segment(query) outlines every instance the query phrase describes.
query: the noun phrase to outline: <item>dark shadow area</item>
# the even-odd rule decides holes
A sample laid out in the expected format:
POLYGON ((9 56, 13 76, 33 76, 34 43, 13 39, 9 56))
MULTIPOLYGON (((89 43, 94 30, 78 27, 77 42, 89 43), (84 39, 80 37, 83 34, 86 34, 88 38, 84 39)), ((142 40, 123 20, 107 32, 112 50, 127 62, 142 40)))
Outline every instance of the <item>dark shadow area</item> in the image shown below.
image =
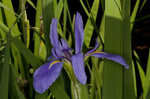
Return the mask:
MULTIPOLYGON (((146 71, 148 56, 150 45, 150 0, 147 0, 146 4, 145 5, 142 10, 139 10, 137 16, 133 29, 132 36, 132 48, 134 51, 135 49, 138 54, 140 58, 143 69, 146 71), (147 17, 143 19, 143 16, 147 16, 147 17)), ((73 19, 73 16, 77 11, 80 12, 83 18, 83 22, 85 26, 85 24, 87 19, 88 18, 81 4, 80 5, 80 0, 68 0, 68 2, 69 10, 71 14, 71 18, 73 19)), ((26 5, 27 15, 27 16, 30 21, 30 27, 36 26, 35 25, 35 16, 36 12, 34 8, 32 7, 27 3, 26 5)), ((49 20, 44 20, 45 24, 45 25, 47 36, 48 39, 49 27, 50 23, 53 16, 54 12, 48 12, 50 13, 45 13, 47 17, 48 16, 49 16, 49 20)), ((99 8, 96 24, 97 27, 99 28, 100 23, 103 15, 103 11, 101 5, 99 8)), ((138 95, 140 95, 142 91, 141 85, 140 78, 138 71, 138 70, 136 67, 137 83, 138 95)), ((19 3, 19 1, 17 0, 12 0, 13 6, 16 13, 18 13, 19 3)), ((95 38, 97 35, 95 30, 92 39, 90 46, 94 46, 95 42, 95 38)), ((85 3, 85 5, 91 7, 93 3, 93 0, 83 0, 83 2, 89 1, 88 2, 90 3, 85 3)), ((136 2, 136 0, 131 0, 131 12, 132 12, 136 2)), ((43 9, 48 10, 54 8, 50 5, 52 4, 48 4, 46 8, 43 9)), ((30 47, 32 51, 33 49, 33 42, 31 39, 31 43, 30 47)), ((38 0, 32 0, 32 1, 36 6, 36 1, 38 0)), ((140 5, 142 5, 143 0, 141 0, 140 5)), ((63 18, 62 16, 60 21, 63 20, 63 18)), ((33 38, 33 35, 31 35, 31 38, 33 38)), ((72 30, 68 30, 66 31, 70 31, 72 30)), ((33 34, 32 32, 31 30, 31 34, 33 34)), ((69 24, 68 22, 67 24, 69 24)))

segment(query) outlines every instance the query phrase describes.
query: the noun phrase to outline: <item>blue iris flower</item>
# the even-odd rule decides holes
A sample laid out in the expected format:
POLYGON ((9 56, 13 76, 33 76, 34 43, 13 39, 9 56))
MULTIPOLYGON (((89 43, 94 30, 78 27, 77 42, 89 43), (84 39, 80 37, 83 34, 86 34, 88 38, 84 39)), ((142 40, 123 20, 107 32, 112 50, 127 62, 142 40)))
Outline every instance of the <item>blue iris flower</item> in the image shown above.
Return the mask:
POLYGON ((107 53, 96 50, 99 46, 98 41, 96 44, 94 48, 86 53, 87 54, 83 54, 82 49, 84 34, 82 17, 77 11, 77 13, 75 17, 75 23, 74 27, 75 31, 75 54, 72 54, 69 47, 67 43, 64 39, 58 39, 57 26, 57 19, 52 19, 52 22, 50 26, 50 37, 51 43, 53 47, 51 51, 52 53, 52 57, 56 58, 49 62, 44 64, 37 69, 34 73, 33 80, 33 84, 34 88, 38 93, 42 93, 46 91, 53 83, 58 77, 63 67, 64 60, 67 60, 71 64, 75 75, 78 81, 82 84, 86 84, 87 80, 87 77, 85 72, 84 63, 84 58, 90 56, 94 56, 100 58, 105 58, 109 60, 111 60, 123 65, 124 67, 128 69, 129 67, 121 56, 107 53))

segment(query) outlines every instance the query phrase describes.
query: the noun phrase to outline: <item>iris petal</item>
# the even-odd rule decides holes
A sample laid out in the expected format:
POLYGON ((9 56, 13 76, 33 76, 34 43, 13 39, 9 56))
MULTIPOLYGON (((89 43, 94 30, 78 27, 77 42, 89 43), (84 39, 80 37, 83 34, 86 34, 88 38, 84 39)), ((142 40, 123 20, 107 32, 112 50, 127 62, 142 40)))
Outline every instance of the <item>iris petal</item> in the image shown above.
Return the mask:
POLYGON ((50 56, 46 59, 49 60, 50 60, 54 58, 53 54, 52 56, 50 56))
POLYGON ((61 50, 58 48, 52 48, 51 51, 52 55, 56 58, 58 58, 63 56, 63 54, 62 50, 61 50))
POLYGON ((98 40, 96 40, 96 43, 94 48, 86 53, 85 56, 86 56, 91 53, 95 51, 96 51, 96 50, 99 46, 98 40))
POLYGON ((71 59, 72 60, 72 64, 74 72, 77 78, 80 82, 80 83, 85 84, 86 84, 87 78, 85 71, 83 57, 83 53, 79 53, 74 55, 73 55, 71 59))
POLYGON ((62 67, 62 62, 58 62, 58 59, 57 61, 55 60, 56 61, 52 61, 43 65, 36 70, 33 77, 34 77, 33 85, 35 90, 39 93, 42 93, 46 91, 58 77, 60 73, 63 66, 62 67))
POLYGON ((69 49, 69 47, 67 43, 68 42, 63 39, 61 39, 61 43, 62 49, 69 49))
POLYGON ((50 36, 51 44, 52 44, 54 48, 59 48, 60 50, 60 43, 58 39, 57 26, 57 19, 53 18, 50 26, 50 36))
POLYGON ((74 27, 75 31, 75 52, 76 54, 80 52, 81 52, 83 43, 83 39, 84 35, 83 25, 82 16, 77 12, 75 19, 75 29, 74 27))
POLYGON ((103 52, 97 52, 93 53, 89 56, 94 56, 100 58, 106 58, 106 59, 114 61, 122 65, 127 69, 129 68, 129 66, 126 62, 121 56, 107 53, 103 52))
POLYGON ((57 59, 56 51, 55 53, 55 48, 52 48, 51 50, 52 56, 56 57, 57 59))

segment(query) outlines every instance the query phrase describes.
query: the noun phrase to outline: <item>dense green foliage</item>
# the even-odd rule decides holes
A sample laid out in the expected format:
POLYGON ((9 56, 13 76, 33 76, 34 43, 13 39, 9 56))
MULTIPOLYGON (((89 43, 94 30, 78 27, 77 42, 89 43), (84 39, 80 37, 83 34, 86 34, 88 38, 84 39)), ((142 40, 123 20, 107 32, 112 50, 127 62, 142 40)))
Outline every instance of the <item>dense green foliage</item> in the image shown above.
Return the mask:
POLYGON ((107 60, 91 58, 86 61, 85 65, 88 76, 88 83, 84 85, 77 83, 74 85, 71 83, 66 71, 66 69, 62 71, 61 75, 49 89, 43 94, 36 93, 33 87, 33 74, 36 69, 45 62, 47 61, 47 59, 51 54, 51 48, 52 48, 49 37, 50 25, 51 21, 54 17, 58 19, 58 32, 61 37, 68 41, 68 44, 74 48, 74 16, 71 16, 71 14, 68 2, 70 0, 37 0, 36 4, 33 3, 32 0, 18 0, 19 7, 17 14, 14 10, 14 6, 11 0, 0 0, 0 99, 80 99, 146 99, 150 99, 150 51, 147 65, 146 74, 140 65, 141 61, 135 51, 131 49, 131 35, 134 24, 138 10, 141 10, 144 6, 147 0, 143 0, 140 6, 140 0, 136 0, 133 11, 131 13, 131 0, 93 0, 93 3, 90 8, 88 0, 78 0, 87 19, 84 22, 84 40, 83 51, 86 51, 93 46, 91 46, 93 42, 92 40, 98 38, 99 42, 101 43, 99 49, 106 51, 110 53, 118 54, 125 58, 125 59, 129 65, 129 69, 125 69, 118 64, 107 60), (35 9, 36 13, 34 23, 36 25, 31 27, 26 10, 26 5, 27 3, 35 9), (139 96, 137 93, 137 87, 136 74, 135 67, 137 67, 140 76, 141 84, 143 92, 139 96), (75 86, 77 86, 80 93, 78 98, 73 95, 76 90, 75 86), (103 14, 101 21, 97 19, 99 12, 103 14), (100 24, 98 27, 97 23, 100 24))

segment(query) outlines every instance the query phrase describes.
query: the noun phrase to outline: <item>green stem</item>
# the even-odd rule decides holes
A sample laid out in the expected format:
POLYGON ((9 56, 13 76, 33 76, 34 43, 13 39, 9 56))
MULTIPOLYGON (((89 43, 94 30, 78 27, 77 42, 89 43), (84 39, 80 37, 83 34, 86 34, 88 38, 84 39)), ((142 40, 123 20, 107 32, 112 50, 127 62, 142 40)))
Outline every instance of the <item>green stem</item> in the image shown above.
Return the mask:
POLYGON ((64 68, 68 75, 71 81, 71 89, 72 99, 88 99, 88 93, 87 89, 85 85, 80 84, 76 78, 74 73, 73 70, 71 63, 67 61, 63 62, 65 63, 64 66, 64 68))
POLYGON ((71 89, 72 95, 72 99, 81 99, 80 96, 80 89, 79 84, 77 84, 76 80, 75 82, 71 81, 71 89))

